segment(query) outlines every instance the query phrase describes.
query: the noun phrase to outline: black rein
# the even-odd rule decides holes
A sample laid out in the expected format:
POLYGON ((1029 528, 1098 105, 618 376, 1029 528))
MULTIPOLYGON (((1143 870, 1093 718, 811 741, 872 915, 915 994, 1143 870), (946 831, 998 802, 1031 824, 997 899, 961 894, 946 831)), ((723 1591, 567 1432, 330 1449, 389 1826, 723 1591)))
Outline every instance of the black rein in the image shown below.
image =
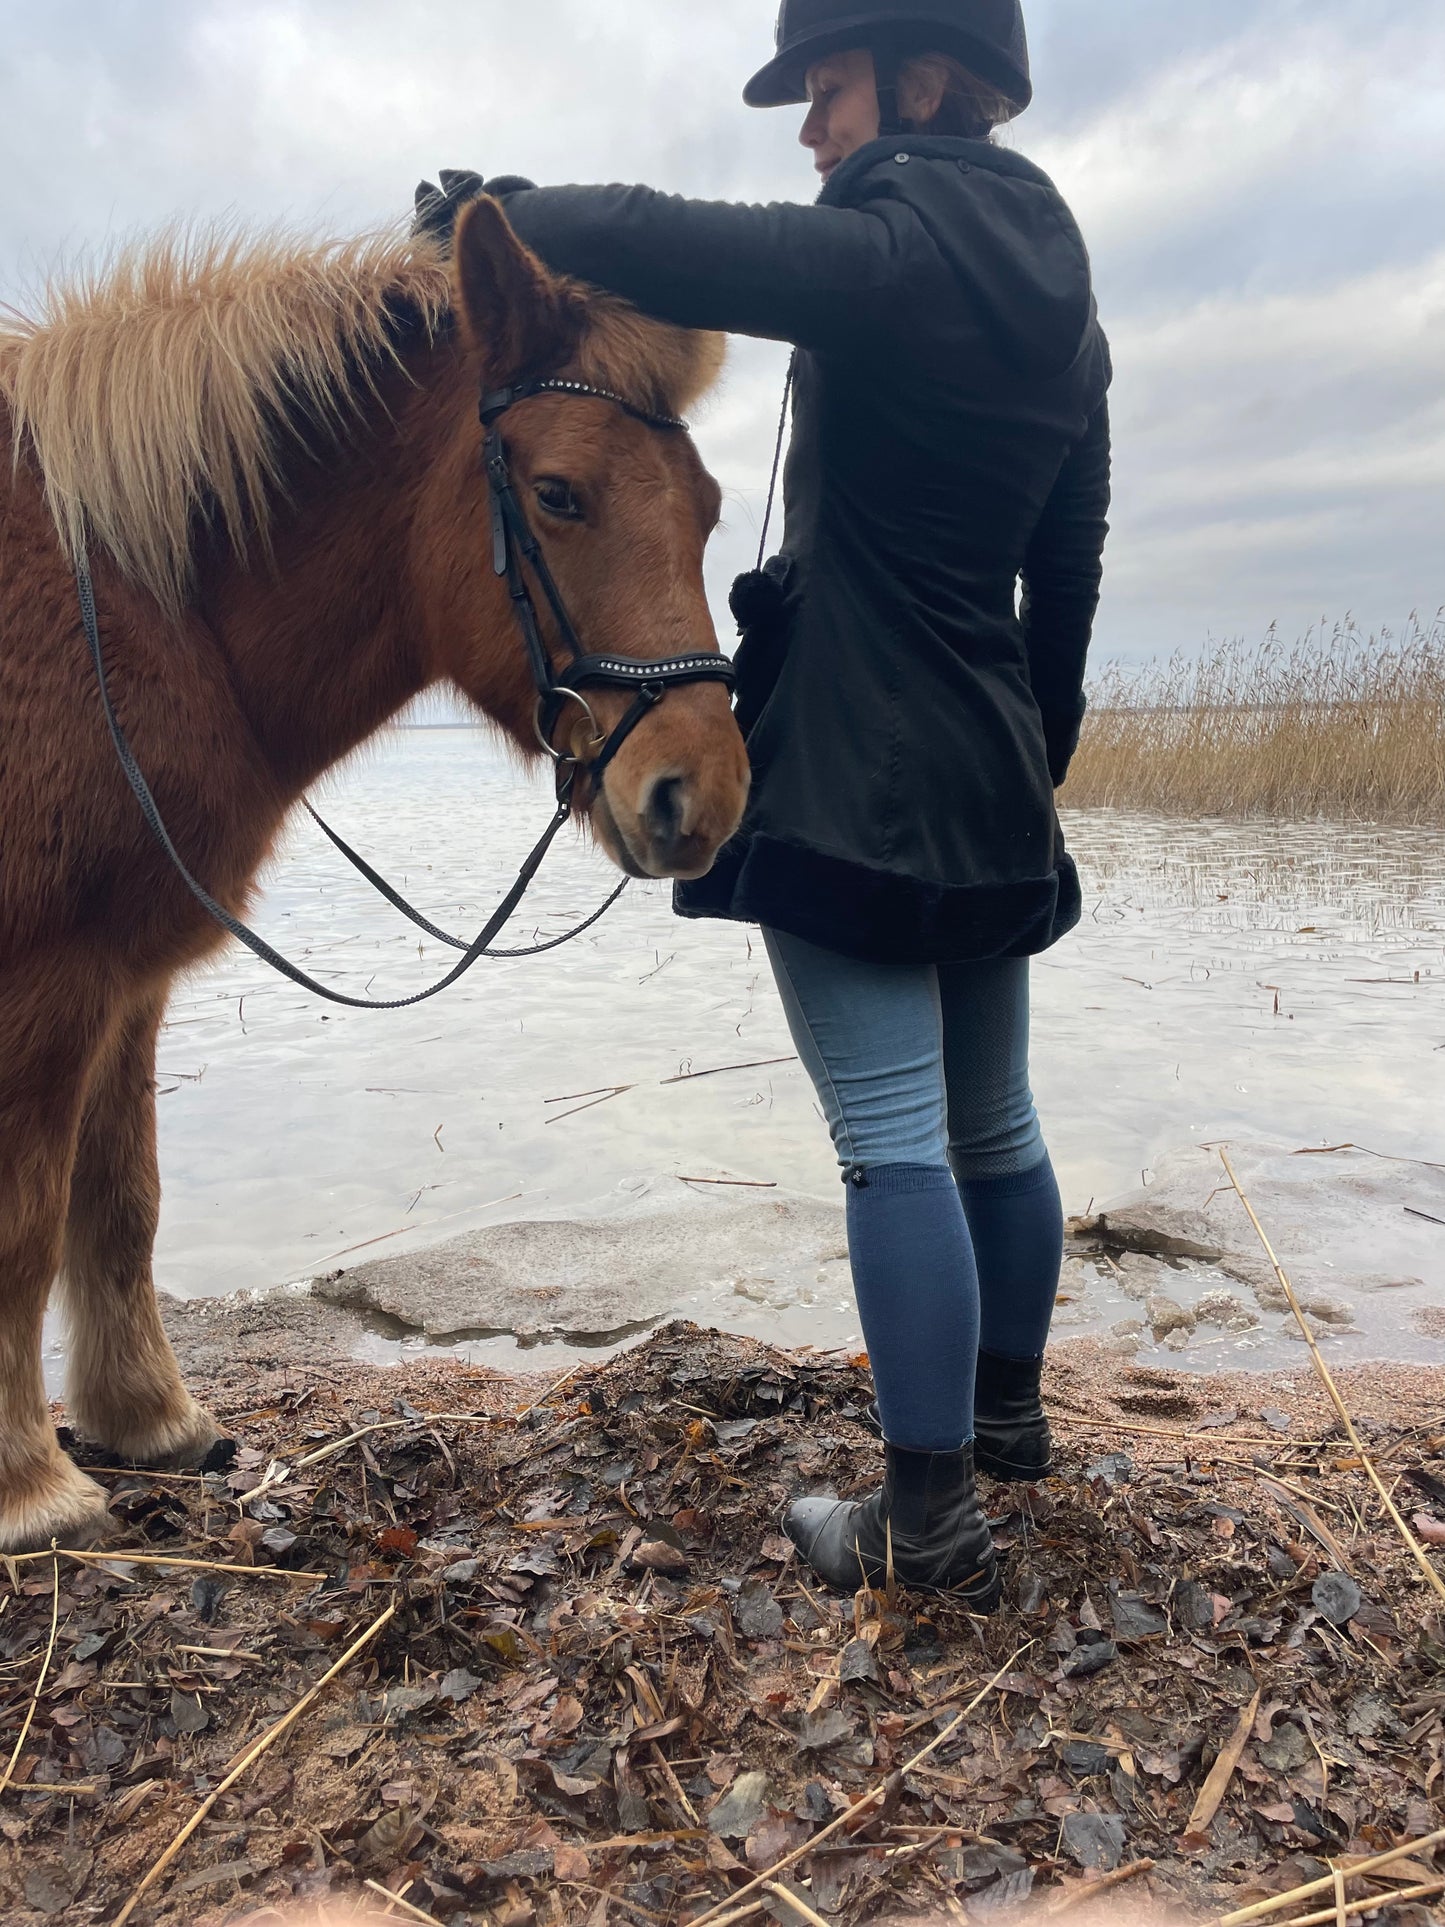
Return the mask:
POLYGON ((536 729, 540 743, 557 765, 557 809, 506 895, 471 944, 444 932, 413 907, 307 804, 308 812, 334 845, 385 899, 434 939, 464 953, 454 968, 430 989, 393 1002, 351 997, 327 988, 294 964, 218 903, 192 875, 176 848, 116 714, 110 695, 88 558, 80 554, 75 571, 82 624, 92 658, 106 722, 124 774, 150 830, 184 884, 211 919, 274 970, 328 1002, 356 1009, 401 1010, 425 1002, 460 980, 481 958, 512 959, 537 956, 575 939, 598 922, 628 888, 626 877, 596 912, 562 936, 519 950, 494 950, 489 947, 515 913, 571 811, 572 794, 579 768, 597 785, 624 742, 673 685, 708 680, 734 684, 732 663, 721 655, 703 653, 657 660, 587 654, 515 491, 498 420, 517 403, 544 393, 604 400, 659 431, 683 430, 685 422, 645 412, 612 392, 571 380, 545 379, 483 395, 480 411, 491 508, 493 568, 506 581, 537 690, 536 729), (579 704, 593 724, 595 757, 585 762, 557 751, 551 739, 567 703, 579 704), (609 735, 602 737, 581 689, 598 683, 636 690, 635 700, 609 735), (540 584, 571 662, 556 673, 541 633, 523 562, 540 584))

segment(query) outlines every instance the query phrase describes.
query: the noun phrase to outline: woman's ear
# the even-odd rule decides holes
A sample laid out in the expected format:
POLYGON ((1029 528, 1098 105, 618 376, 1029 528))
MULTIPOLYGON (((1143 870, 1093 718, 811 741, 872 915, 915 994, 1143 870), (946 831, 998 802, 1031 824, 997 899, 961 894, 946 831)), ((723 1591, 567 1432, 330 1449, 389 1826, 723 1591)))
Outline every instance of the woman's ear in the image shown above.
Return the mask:
POLYGON ((899 81, 899 107, 901 115, 916 128, 926 128, 937 116, 941 109, 948 85, 948 71, 941 60, 925 55, 908 60, 901 71, 899 81))
POLYGON ((582 324, 568 289, 515 235, 499 202, 485 194, 463 208, 456 229, 453 258, 457 309, 465 336, 485 365, 491 386, 506 386, 525 375, 542 375, 564 364, 580 333, 582 324))

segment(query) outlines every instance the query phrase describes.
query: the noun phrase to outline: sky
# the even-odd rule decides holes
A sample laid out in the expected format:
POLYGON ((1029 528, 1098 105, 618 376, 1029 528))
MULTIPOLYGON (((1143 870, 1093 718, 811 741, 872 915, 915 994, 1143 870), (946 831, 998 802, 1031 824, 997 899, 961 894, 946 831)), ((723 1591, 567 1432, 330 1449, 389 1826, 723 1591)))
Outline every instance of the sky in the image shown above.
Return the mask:
MULTIPOLYGON (((1135 659, 1353 617, 1372 630, 1445 602, 1445 3, 1431 0, 1036 0, 1028 9, 1037 103, 1003 138, 1054 176, 1088 238, 1115 363, 1116 507, 1095 653, 1135 659)), ((447 165, 556 181, 637 180, 684 194, 744 200, 811 199, 811 161, 797 145, 798 110, 747 111, 739 90, 770 52, 775 0, 222 0, 0 0, 0 298, 20 304, 52 268, 181 215, 349 233, 401 216, 417 179, 447 165)), ((755 553, 783 374, 783 350, 737 342, 724 386, 697 416, 698 439, 728 501, 708 570, 725 638, 725 584, 755 553)))

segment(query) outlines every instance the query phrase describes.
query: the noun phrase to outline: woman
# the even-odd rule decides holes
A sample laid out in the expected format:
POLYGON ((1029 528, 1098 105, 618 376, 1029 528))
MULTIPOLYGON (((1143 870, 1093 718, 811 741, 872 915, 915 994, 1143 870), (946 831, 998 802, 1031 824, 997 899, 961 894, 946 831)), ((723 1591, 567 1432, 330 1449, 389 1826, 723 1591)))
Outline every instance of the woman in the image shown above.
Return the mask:
MULTIPOLYGON (((883 1487, 859 1503, 803 1497, 788 1510, 788 1532, 822 1578, 850 1589, 892 1567, 903 1584, 953 1589, 983 1612, 997 1606, 1001 1581, 974 1474, 1025 1480, 1048 1472, 1051 1450, 1039 1384, 1062 1255, 1062 1209, 1027 1082, 1029 963, 1078 921, 1079 887, 1053 808, 1082 722, 1082 676, 1100 582, 1109 490, 1108 354, 1093 302, 1087 251, 1067 207, 1043 172, 989 138, 1032 99, 1020 0, 784 0, 776 55, 745 90, 751 105, 809 104, 801 136, 824 182, 816 206, 695 203, 636 187, 536 189, 515 180, 495 183, 517 232, 555 269, 607 286, 668 321, 794 342, 793 423, 782 552, 737 586, 739 705, 755 777, 748 819, 709 877, 678 888, 679 913, 760 923, 799 1052, 816 1083, 846 1180, 851 1261, 886 1445, 883 1487)), ((422 190, 422 222, 444 228, 479 177, 443 176, 446 193, 422 190)))

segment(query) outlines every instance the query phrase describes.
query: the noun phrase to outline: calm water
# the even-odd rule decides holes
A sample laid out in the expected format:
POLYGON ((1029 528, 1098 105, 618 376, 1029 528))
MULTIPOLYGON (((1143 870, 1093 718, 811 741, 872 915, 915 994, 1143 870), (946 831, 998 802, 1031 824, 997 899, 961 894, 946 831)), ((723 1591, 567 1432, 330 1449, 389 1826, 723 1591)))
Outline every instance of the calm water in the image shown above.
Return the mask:
MULTIPOLYGON (((836 1199, 833 1152, 795 1061, 670 1082, 686 1074, 792 1056, 759 942, 743 927, 676 922, 662 886, 634 886, 606 921, 572 946, 531 962, 480 964, 463 985, 421 1010, 378 1014, 328 1009, 236 951, 177 990, 158 1060, 165 1204, 156 1275, 176 1295, 221 1294, 293 1280, 507 1219, 607 1212, 646 1181, 654 1195, 684 1176, 747 1178, 836 1199)), ((1303 1145, 1351 1141, 1394 1156, 1440 1158, 1445 1106, 1445 834, 1312 825, 1185 825, 1093 812, 1067 825, 1086 883, 1082 929, 1036 966, 1035 1085, 1070 1210, 1129 1191, 1162 1150, 1201 1139, 1263 1135, 1303 1145)), ((399 731, 335 778, 320 801, 331 821, 443 927, 474 933, 545 820, 549 796, 477 730, 399 731)), ((269 875, 255 921, 263 934, 314 973, 350 993, 402 997, 443 975, 451 957, 384 906, 309 824, 297 827, 269 875)), ((511 934, 519 941, 558 930, 604 897, 614 875, 594 851, 563 842, 511 934)), ((838 1298, 819 1335, 852 1323, 838 1298)))

